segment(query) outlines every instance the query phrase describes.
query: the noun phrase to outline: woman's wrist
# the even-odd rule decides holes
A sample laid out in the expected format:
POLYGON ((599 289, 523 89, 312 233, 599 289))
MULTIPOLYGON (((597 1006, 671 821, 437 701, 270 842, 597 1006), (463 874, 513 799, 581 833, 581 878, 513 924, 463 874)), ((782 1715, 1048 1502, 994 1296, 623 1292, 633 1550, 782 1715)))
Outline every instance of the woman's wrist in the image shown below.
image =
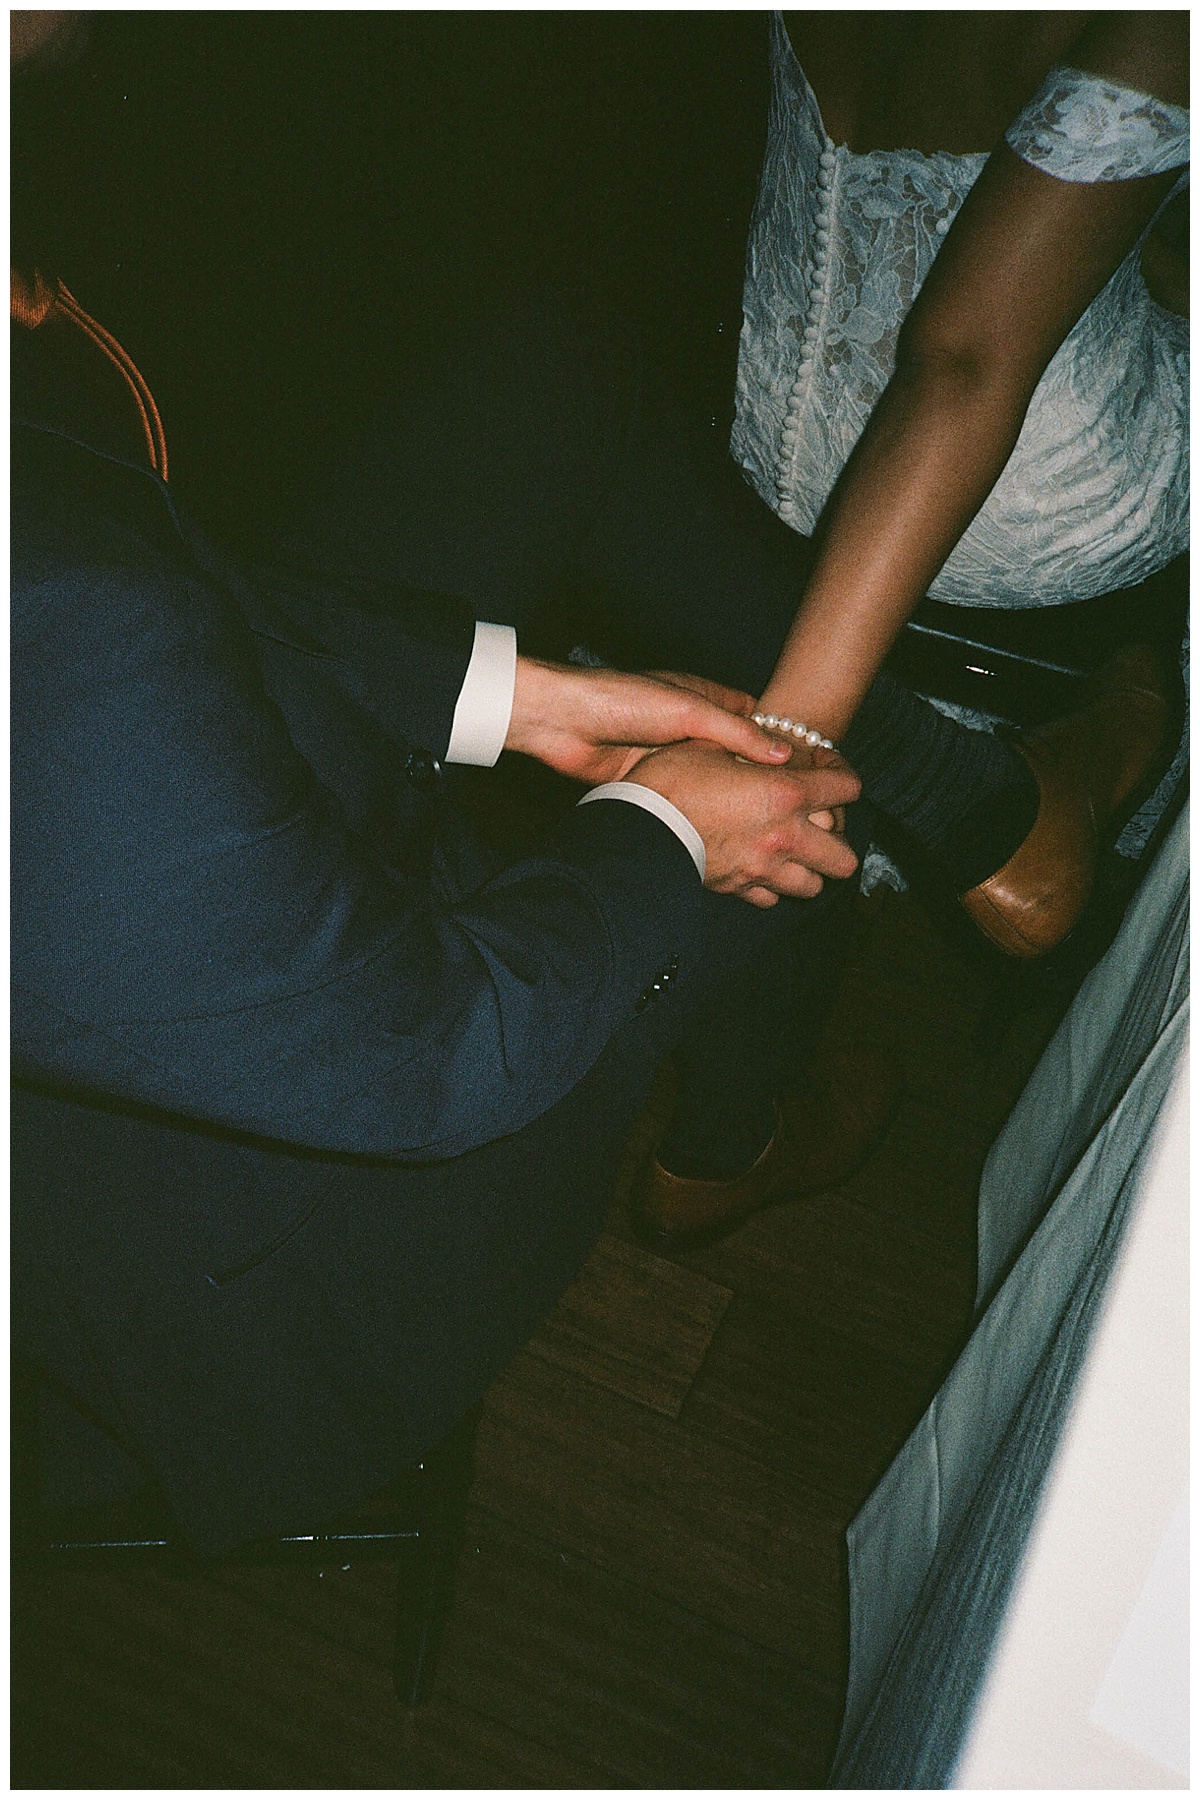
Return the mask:
POLYGON ((835 621, 836 629, 828 629, 825 616, 812 617, 807 606, 797 621, 778 662, 757 703, 755 712, 802 722, 836 744, 842 741, 873 678, 873 670, 883 659, 884 646, 878 650, 868 642, 855 643, 855 637, 869 638, 869 631, 849 637, 840 620, 835 621))
POLYGON ((800 657, 788 657, 789 646, 756 704, 755 713, 804 724, 805 730, 814 730, 822 737, 838 743, 857 707, 858 696, 851 697, 830 691, 828 684, 807 679, 801 682, 794 677, 802 672, 798 667, 790 670, 783 666, 785 658, 797 664, 800 657))
POLYGON ((812 749, 819 747, 829 750, 837 750, 837 745, 817 728, 806 724, 803 720, 785 713, 777 713, 762 706, 751 715, 753 722, 769 733, 791 739, 812 749))

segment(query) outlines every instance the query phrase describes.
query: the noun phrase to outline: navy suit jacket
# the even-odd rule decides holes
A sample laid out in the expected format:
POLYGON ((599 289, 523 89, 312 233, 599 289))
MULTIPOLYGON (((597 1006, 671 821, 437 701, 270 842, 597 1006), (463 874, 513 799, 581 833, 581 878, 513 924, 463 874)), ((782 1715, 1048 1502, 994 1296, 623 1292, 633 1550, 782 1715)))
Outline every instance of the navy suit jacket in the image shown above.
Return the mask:
POLYGON ((13 552, 13 1033, 17 1088, 14 1178, 18 1339, 131 1455, 157 1472, 196 1543, 214 1547, 348 1503, 449 1424, 554 1300, 596 1230, 622 1131, 664 1046, 636 1009, 658 973, 674 959, 686 989, 703 925, 704 895, 687 852, 664 824, 631 805, 599 804, 572 811, 532 857, 496 870, 443 795, 439 770, 474 631, 465 605, 410 590, 358 592, 295 571, 251 571, 225 561, 188 524, 163 483, 110 448, 32 335, 14 343, 13 552))
POLYGON ((525 1125, 579 1082, 660 967, 687 945, 702 896, 689 856, 668 829, 632 806, 592 806, 572 813, 538 855, 483 880, 477 845, 432 792, 472 644, 473 619, 463 604, 405 591, 369 597, 250 579, 200 563, 160 482, 53 431, 19 424, 13 448, 13 864, 14 1047, 19 1066, 39 1075, 310 1147, 428 1160, 453 1156, 525 1125), (442 844, 434 866, 425 852, 435 810, 442 844))

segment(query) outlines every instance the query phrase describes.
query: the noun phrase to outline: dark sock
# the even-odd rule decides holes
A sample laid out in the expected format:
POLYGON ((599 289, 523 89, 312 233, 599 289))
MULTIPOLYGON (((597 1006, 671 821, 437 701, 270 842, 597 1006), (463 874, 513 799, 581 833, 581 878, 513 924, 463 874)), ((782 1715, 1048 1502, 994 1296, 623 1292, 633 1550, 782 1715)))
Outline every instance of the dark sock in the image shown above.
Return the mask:
MULTIPOLYGON (((853 883, 830 883, 818 901, 784 901, 757 927, 768 935, 755 957, 739 964, 675 1050, 676 1095, 672 1119, 656 1154, 662 1167, 687 1179, 729 1180, 747 1171, 771 1141, 777 1122, 776 1101, 793 1091, 824 1028, 840 976, 852 920, 853 883)), ((750 919, 753 913, 742 900, 714 898, 710 911, 742 908, 750 919)), ((850 824, 851 842, 860 855, 865 847, 865 821, 850 824)))
POLYGON ((842 752, 862 778, 864 796, 910 832, 957 893, 965 891, 999 870, 1024 840, 1036 819, 1039 802, 1037 782, 1025 762, 1003 739, 990 732, 972 730, 950 719, 884 671, 878 676, 841 744, 842 752))
POLYGON ((669 1128, 657 1151, 657 1160, 668 1172, 689 1179, 730 1180, 748 1170, 766 1147, 775 1131, 775 1108, 770 1093, 721 1094, 721 1104, 714 1109, 712 1093, 699 1092, 690 1083, 680 1091, 669 1128))
MULTIPOLYGON (((673 1057, 676 1090, 672 1118, 656 1155, 660 1164, 672 1173, 688 1179, 728 1180, 747 1171, 773 1137, 782 1074, 791 1065, 794 1028, 785 999, 794 985, 794 949, 786 930, 773 932, 761 951, 731 979, 727 978, 714 1003, 677 1047, 673 1057)), ((723 899, 721 906, 745 906, 742 900, 723 899)), ((771 922, 777 928, 783 915, 780 908, 771 922)))

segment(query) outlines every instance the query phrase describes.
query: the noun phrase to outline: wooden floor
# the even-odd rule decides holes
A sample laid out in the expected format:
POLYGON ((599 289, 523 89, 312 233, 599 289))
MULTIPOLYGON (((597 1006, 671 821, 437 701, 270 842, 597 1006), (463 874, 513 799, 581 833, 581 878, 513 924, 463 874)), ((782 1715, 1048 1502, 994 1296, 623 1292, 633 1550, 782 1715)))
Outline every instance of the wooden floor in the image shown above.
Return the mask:
POLYGON ((384 1564, 302 1571, 227 1567, 190 1579, 149 1570, 17 1576, 13 1785, 38 1788, 754 1788, 820 1786, 837 1732, 846 1659, 845 1527, 934 1391, 966 1329, 973 1285, 975 1188, 986 1148, 1024 1081, 1064 999, 1051 985, 1018 985, 948 937, 913 897, 883 893, 861 903, 860 936, 841 1010, 841 1028, 893 1047, 905 1064, 906 1092, 887 1139, 867 1166, 840 1190, 760 1216, 723 1244, 669 1262, 634 1245, 618 1209, 581 1281, 487 1397, 465 1553, 432 1697, 413 1715, 398 1709, 389 1687, 392 1571, 384 1564))

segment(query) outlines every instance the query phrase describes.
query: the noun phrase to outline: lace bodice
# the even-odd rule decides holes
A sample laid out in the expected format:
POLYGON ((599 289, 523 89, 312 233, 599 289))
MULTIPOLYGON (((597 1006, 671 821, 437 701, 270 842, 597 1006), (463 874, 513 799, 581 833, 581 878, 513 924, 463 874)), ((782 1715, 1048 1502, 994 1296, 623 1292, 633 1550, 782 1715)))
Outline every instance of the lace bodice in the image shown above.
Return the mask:
MULTIPOLYGON (((893 369, 899 329, 959 208, 987 155, 878 150, 857 155, 832 143, 779 15, 772 18, 772 96, 767 149, 748 250, 732 452, 763 499, 792 527, 809 534, 893 369)), ((930 588, 935 598, 977 605, 1029 606, 1083 599, 1142 580, 1187 546, 1187 323, 1153 303, 1140 276, 1138 245, 1078 322, 1044 372, 1013 454, 989 497, 930 588)), ((1065 180, 1105 180, 1177 166, 1186 159, 1186 113, 1078 71, 1057 69, 1011 128, 1008 142, 1026 160, 1065 180)))

